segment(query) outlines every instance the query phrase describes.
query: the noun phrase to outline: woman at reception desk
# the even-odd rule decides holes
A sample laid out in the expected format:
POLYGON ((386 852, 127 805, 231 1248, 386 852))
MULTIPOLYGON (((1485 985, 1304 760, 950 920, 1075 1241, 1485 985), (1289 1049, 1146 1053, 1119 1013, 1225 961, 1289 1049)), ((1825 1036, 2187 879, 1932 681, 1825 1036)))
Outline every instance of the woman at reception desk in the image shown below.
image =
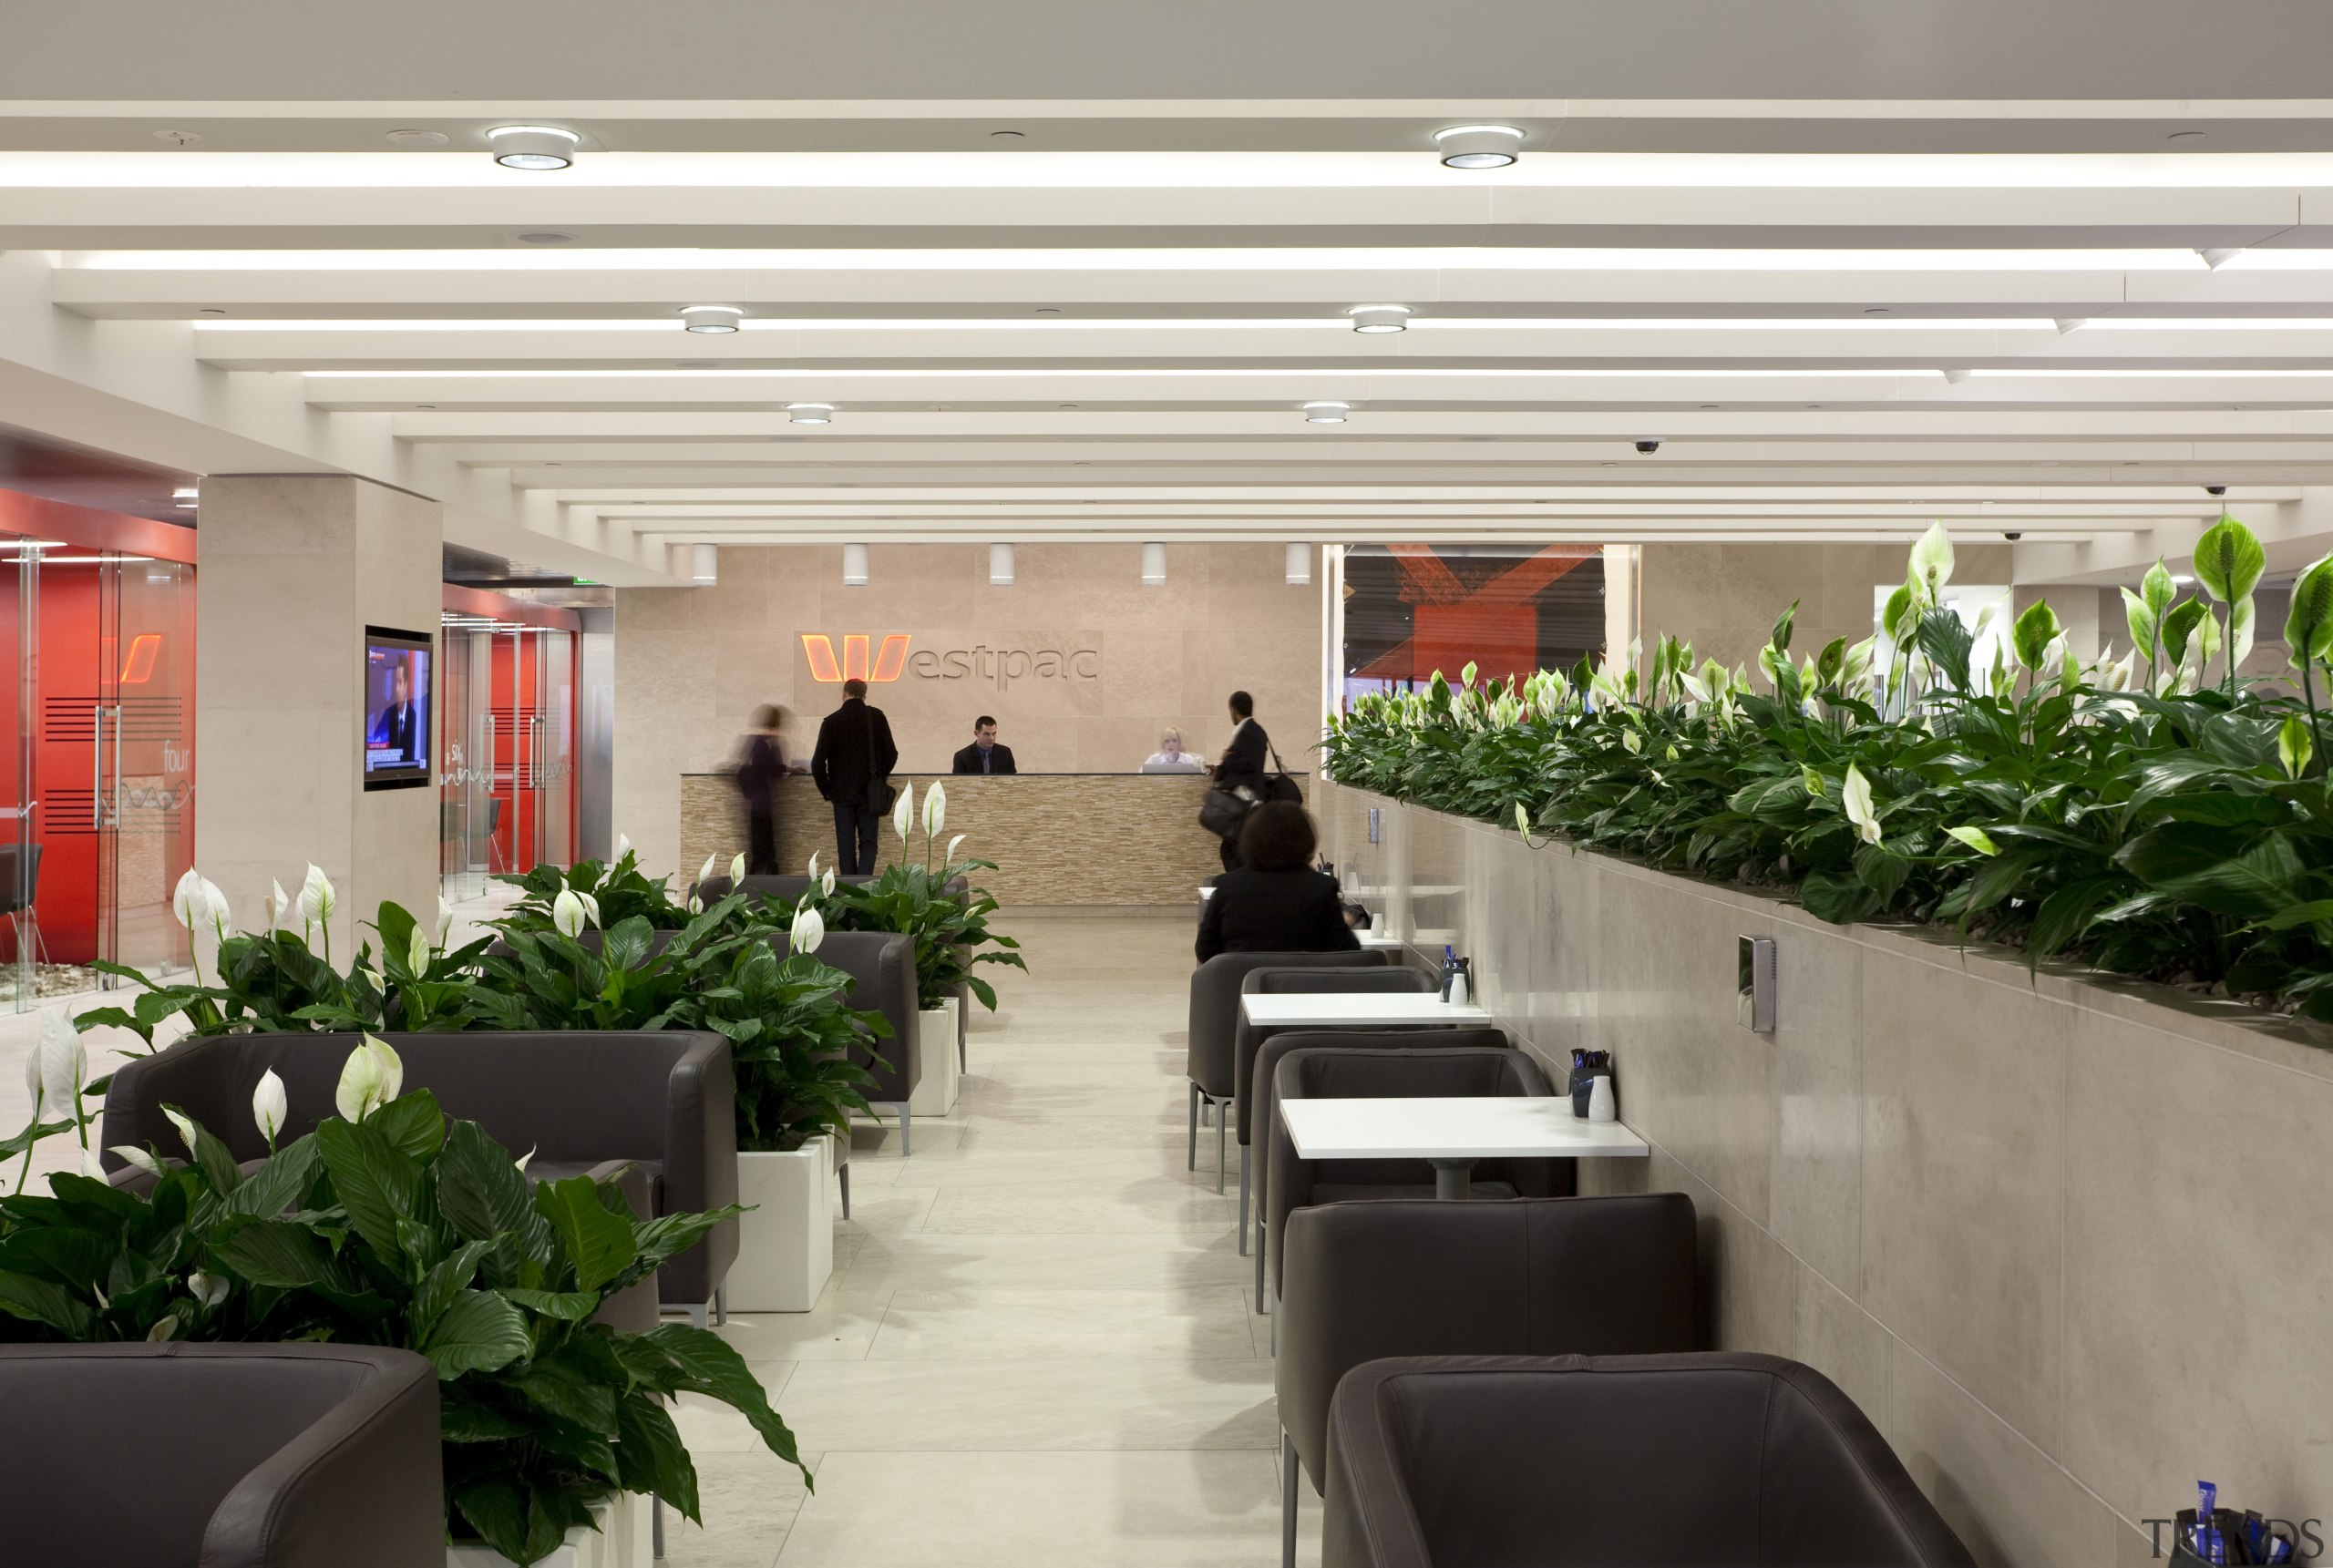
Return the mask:
MULTIPOLYGON (((1218 872, 1218 842, 1197 820, 1209 779, 1199 774, 1074 774, 1023 772, 1013 776, 894 772, 891 782, 920 801, 933 781, 943 784, 947 803, 945 835, 966 835, 958 855, 996 863, 981 879, 1002 906, 1074 907, 1189 914, 1197 886, 1218 872)), ((680 866, 694 868, 713 854, 724 864, 746 844, 746 825, 733 776, 722 773, 682 775, 680 866)), ((816 849, 832 856, 831 822, 807 777, 777 780, 778 860, 786 870, 799 870, 816 849)), ((898 860, 901 844, 887 820, 879 834, 879 866, 898 860)))

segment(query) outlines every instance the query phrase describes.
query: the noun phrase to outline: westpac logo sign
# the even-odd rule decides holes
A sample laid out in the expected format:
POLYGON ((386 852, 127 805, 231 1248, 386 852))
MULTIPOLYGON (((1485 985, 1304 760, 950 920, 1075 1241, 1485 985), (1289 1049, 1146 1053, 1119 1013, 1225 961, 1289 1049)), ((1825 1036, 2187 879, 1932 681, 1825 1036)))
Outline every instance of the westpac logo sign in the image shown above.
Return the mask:
POLYGON ((839 661, 831 636, 818 633, 802 633, 801 640, 814 682, 832 684, 853 679, 875 683, 897 682, 901 676, 911 638, 910 634, 882 634, 870 662, 870 643, 877 641, 873 634, 845 634, 839 661))

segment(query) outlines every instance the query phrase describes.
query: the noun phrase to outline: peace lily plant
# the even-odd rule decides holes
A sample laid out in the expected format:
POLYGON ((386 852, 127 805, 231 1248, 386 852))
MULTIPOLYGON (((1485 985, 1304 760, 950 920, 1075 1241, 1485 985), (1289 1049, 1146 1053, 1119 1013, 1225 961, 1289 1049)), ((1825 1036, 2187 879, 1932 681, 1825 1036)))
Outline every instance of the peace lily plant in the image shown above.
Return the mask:
POLYGON ((2245 524, 2225 516, 2196 541, 2194 594, 2185 596, 2160 560, 2124 598, 2129 647, 2078 661, 2046 600, 2013 618, 1989 662, 1975 657, 1992 612, 1970 626, 1946 601, 1955 555, 1940 524, 1918 541, 1871 638, 1793 655, 1791 605, 1752 668, 1696 660, 1691 645, 1666 635, 1589 666, 1478 684, 1473 667, 1416 692, 1365 696, 1331 723, 1322 750, 1340 783, 1687 872, 1788 890, 1822 918, 1931 920, 2023 948, 2033 963, 2055 955, 2333 1020, 2333 811, 2320 692, 2333 655, 2333 556, 2298 574, 2284 630, 2287 681, 2246 677, 2266 552, 2245 524))

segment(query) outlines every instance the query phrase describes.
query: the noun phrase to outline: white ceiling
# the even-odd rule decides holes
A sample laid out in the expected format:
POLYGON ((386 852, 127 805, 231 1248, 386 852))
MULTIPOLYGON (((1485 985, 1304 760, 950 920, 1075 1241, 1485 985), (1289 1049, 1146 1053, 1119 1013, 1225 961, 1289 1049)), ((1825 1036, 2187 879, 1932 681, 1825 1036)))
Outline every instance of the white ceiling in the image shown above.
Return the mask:
POLYGON ((327 31, 293 5, 85 4, 14 19, 0 76, 0 422, 180 473, 347 470, 446 500, 453 543, 618 584, 665 583, 669 543, 854 539, 1908 538, 1933 518, 2021 535, 2020 576, 2099 576, 2191 539, 2216 484, 2292 558, 2313 548, 2333 509, 2333 103, 2310 97, 2333 44, 2322 5, 1720 4, 1221 6, 1035 5, 978 8, 929 5, 702 5, 642 30, 636 6, 415 4, 327 31), (483 132, 519 120, 571 127, 585 141, 576 168, 531 175, 493 166, 483 132), (1465 173, 1434 160, 1434 128, 1502 118, 1530 131, 1519 166, 1465 173), (1376 302, 1412 307, 1407 333, 1355 334, 1342 313, 1376 302), (679 308, 740 306, 744 332, 685 334, 679 308), (834 403, 832 425, 789 425, 786 404, 834 403), (1351 402, 1346 424, 1307 425, 1300 404, 1351 402), (393 129, 437 130, 443 149, 392 145, 393 129))

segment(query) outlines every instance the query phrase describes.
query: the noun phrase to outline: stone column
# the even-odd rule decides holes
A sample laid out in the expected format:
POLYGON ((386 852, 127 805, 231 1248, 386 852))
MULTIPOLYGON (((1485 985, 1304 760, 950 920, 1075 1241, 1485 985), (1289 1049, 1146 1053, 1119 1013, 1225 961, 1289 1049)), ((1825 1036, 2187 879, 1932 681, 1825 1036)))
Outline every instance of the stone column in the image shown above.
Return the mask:
MULTIPOLYGON (((367 723, 364 681, 365 629, 370 625, 436 635, 441 601, 443 513, 440 505, 351 476, 215 476, 203 480, 197 578, 196 853, 200 869, 227 895, 239 927, 264 926, 263 898, 274 878, 294 893, 308 861, 324 867, 340 897, 331 942, 336 962, 354 953, 358 929, 385 899, 433 919, 439 881, 438 804, 435 787, 364 791, 361 755, 367 723)), ((432 711, 433 784, 442 716, 432 711)))

